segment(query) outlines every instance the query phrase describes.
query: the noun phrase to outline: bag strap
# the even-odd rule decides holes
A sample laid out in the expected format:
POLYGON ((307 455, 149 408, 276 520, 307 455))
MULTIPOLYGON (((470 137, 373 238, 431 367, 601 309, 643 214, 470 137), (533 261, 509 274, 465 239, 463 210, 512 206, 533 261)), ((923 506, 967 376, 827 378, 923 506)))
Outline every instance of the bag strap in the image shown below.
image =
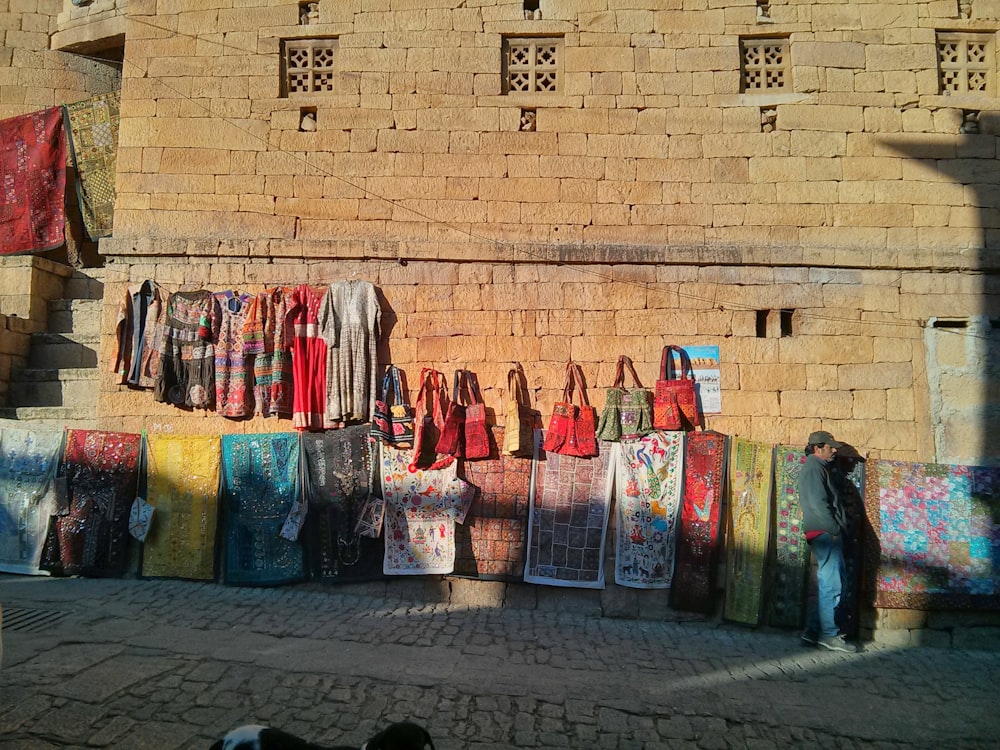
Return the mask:
POLYGON ((523 369, 519 361, 515 366, 509 370, 507 379, 508 383, 508 392, 517 404, 527 406, 527 396, 524 384, 525 378, 523 369))
MULTIPOLYGON (((382 384, 382 398, 386 405, 390 406, 390 388, 393 384, 393 373, 394 367, 389 365, 384 374, 382 384)), ((398 403, 398 390, 395 393, 398 403)))
POLYGON ((661 355, 660 372, 659 380, 668 380, 673 379, 673 366, 671 352, 672 346, 668 345, 663 347, 661 355))
POLYGON ((467 370, 464 371, 469 397, 468 405, 478 405, 482 403, 482 399, 479 391, 478 378, 473 372, 467 370))
POLYGON ((567 367, 567 384, 569 388, 570 398, 566 401, 571 402, 573 390, 573 385, 575 382, 575 388, 580 397, 581 406, 589 406, 589 402, 587 398, 583 383, 582 372, 579 366, 571 361, 567 367), (569 379, 572 373, 572 384, 569 379))
POLYGON ((624 363, 627 358, 624 354, 618 357, 615 379, 611 387, 624 390, 624 363))
POLYGON ((394 404, 398 406, 403 403, 401 379, 399 368, 394 365, 390 365, 390 369, 392 374, 392 380, 394 399, 394 404))
POLYGON ((573 372, 574 363, 570 360, 567 364, 566 369, 563 394, 563 403, 571 403, 574 383, 573 372))
POLYGON ((680 363, 679 373, 676 376, 677 379, 684 379, 693 380, 695 379, 692 365, 688 354, 682 347, 676 346, 670 346, 672 350, 677 352, 680 363))
POLYGON ((461 386, 465 378, 464 373, 465 371, 460 369, 456 369, 453 378, 453 388, 452 403, 459 405, 462 403, 461 386))
MULTIPOLYGON (((633 380, 634 388, 641 388, 643 387, 636 373, 632 360, 627 355, 621 355, 619 363, 619 367, 624 366, 631 375, 633 380)), ((624 389, 624 372, 621 373, 621 385, 624 389)))

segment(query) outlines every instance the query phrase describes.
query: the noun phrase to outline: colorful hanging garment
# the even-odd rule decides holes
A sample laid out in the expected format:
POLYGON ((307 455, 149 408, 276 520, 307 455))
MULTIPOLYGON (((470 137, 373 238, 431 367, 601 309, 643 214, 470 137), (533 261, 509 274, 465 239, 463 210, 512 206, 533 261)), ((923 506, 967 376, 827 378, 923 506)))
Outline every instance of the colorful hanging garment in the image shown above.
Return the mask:
POLYGON ((213 332, 218 326, 220 311, 212 292, 201 290, 192 292, 175 292, 169 297, 161 346, 161 369, 154 388, 154 400, 185 407, 211 409, 214 403, 215 391, 214 375, 215 363, 213 332))
POLYGON ((141 435, 137 434, 83 430, 68 430, 60 474, 67 478, 68 508, 60 511, 50 529, 43 555, 42 567, 57 574, 93 576, 121 576, 126 570, 129 538, 128 529, 129 513, 136 494, 141 435))
POLYGON ((248 361, 253 357, 255 414, 266 417, 277 416, 291 417, 293 409, 293 387, 291 353, 292 335, 286 323, 288 303, 292 290, 281 287, 275 287, 259 294, 251 304, 244 327, 244 352, 248 361))
POLYGON ((66 142, 63 127, 63 112, 60 106, 0 121, 0 255, 51 250, 64 244, 66 142))
POLYGON ((524 580, 530 583, 583 588, 603 588, 605 584, 604 565, 604 550, 613 482, 610 459, 614 443, 598 442, 598 457, 582 458, 543 451, 540 440, 541 431, 537 431, 532 485, 531 490, 527 558, 524 580))
POLYGON ((683 432, 654 431, 641 439, 621 442, 618 453, 615 484, 617 491, 615 582, 625 587, 648 589, 669 589, 673 577, 679 507, 681 498, 684 436, 683 432))
POLYGON ((319 324, 319 314, 325 290, 316 290, 304 284, 295 288, 290 295, 286 321, 293 334, 291 347, 293 383, 293 426, 300 430, 318 430, 325 428, 327 345, 321 335, 319 324))
POLYGON ((796 628, 801 626, 804 611, 806 586, 810 554, 803 526, 798 493, 798 475, 806 457, 803 449, 777 445, 775 457, 775 565, 771 588, 771 596, 768 621, 772 626, 796 628))
POLYGON ((671 606, 677 609, 710 614, 714 612, 714 592, 716 557, 726 473, 726 436, 715 431, 691 432, 686 436, 684 491, 677 547, 675 575, 671 592, 671 606))
POLYGON ((228 434, 222 436, 225 546, 224 555, 224 583, 238 585, 273 585, 301 580, 304 574, 302 544, 281 537, 280 532, 290 509, 299 498, 299 435, 294 433, 247 435, 228 434))
POLYGON ((166 310, 166 296, 155 282, 147 280, 139 284, 129 286, 120 304, 116 324, 116 349, 112 371, 118 374, 118 383, 138 388, 153 388, 160 373, 166 310))
MULTIPOLYGON (((532 463, 529 459, 497 454, 494 448, 489 459, 465 462, 464 467, 464 478, 477 488, 467 523, 456 529, 457 554, 455 568, 455 574, 489 580, 523 580, 527 534, 528 503, 532 463)), ((504 428, 494 427, 491 447, 504 445, 505 433, 504 428)))
POLYGON ((724 615, 726 619, 756 626, 760 620, 763 582, 770 525, 770 499, 773 477, 773 445, 753 442, 740 438, 732 438, 729 474, 729 512, 727 520, 727 560, 726 593, 724 615))
POLYGON ((464 523, 476 489, 457 476, 454 461, 439 469, 409 469, 412 452, 381 445, 382 481, 386 504, 384 537, 385 541, 384 572, 389 575, 449 574, 453 571, 455 559, 454 522, 464 523))
POLYGON ((213 336, 215 363, 215 405, 217 413, 225 417, 245 417, 252 413, 248 390, 249 371, 244 351, 244 327, 251 304, 254 299, 252 295, 230 291, 214 293, 215 302, 219 312, 213 336))
POLYGON ((379 336, 381 311, 374 287, 370 282, 359 280, 348 280, 331 283, 324 297, 319 317, 319 328, 327 346, 325 422, 327 426, 338 426, 347 421, 369 421, 374 413, 374 407, 377 390, 378 367, 376 350, 379 336))
POLYGON ((867 465, 865 502, 868 520, 875 539, 865 546, 869 558, 865 563, 875 607, 919 609, 995 609, 1000 606, 1000 568, 997 551, 1000 547, 1000 467, 982 467, 876 460, 867 465))
POLYGON ((40 568, 41 557, 51 517, 57 511, 54 481, 62 451, 64 434, 62 430, 5 428, 0 430, 0 571, 25 574, 45 574, 40 568))
POLYGON ((847 583, 842 593, 840 606, 836 610, 837 623, 841 632, 851 639, 857 638, 860 624, 859 597, 862 585, 862 568, 865 507, 864 503, 865 481, 865 460, 855 452, 851 453, 847 448, 842 448, 835 457, 831 473, 838 493, 845 506, 851 531, 845 535, 843 549, 847 583))
POLYGON ((308 512, 303 533, 311 578, 334 582, 366 581, 382 577, 384 544, 381 540, 359 535, 357 529, 359 517, 372 491, 373 470, 372 451, 376 449, 371 440, 369 425, 356 425, 340 430, 317 433, 301 433, 308 512))
POLYGON ((120 115, 120 91, 115 91, 64 106, 68 138, 73 162, 77 173, 76 190, 85 229, 89 238, 94 240, 111 235, 114 215, 116 161, 120 115))
POLYGON ((214 558, 218 511, 218 498, 221 446, 220 436, 195 436, 151 435, 147 438, 147 500, 156 510, 142 550, 142 575, 149 577, 175 577, 199 580, 213 580, 215 576, 214 558))

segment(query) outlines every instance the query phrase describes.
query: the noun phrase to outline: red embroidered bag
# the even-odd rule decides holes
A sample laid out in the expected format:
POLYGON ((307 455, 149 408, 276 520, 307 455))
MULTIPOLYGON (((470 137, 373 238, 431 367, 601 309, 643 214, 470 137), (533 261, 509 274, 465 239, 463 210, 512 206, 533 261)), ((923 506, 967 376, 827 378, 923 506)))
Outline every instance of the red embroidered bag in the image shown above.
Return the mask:
POLYGON ((460 387, 464 371, 456 370, 454 374, 452 399, 448 406, 444 425, 436 445, 437 454, 444 454, 459 457, 463 456, 462 445, 466 407, 461 401, 461 392, 460 387))
POLYGON ((444 413, 448 400, 443 381, 444 375, 436 370, 425 368, 421 370, 420 387, 415 408, 415 430, 413 456, 409 469, 413 472, 417 469, 432 469, 441 468, 454 460, 452 456, 438 457, 436 447, 445 423, 444 413))
POLYGON ((489 434, 486 421, 486 408, 480 394, 477 377, 472 372, 464 371, 464 375, 469 394, 469 401, 465 411, 464 436, 464 457, 469 460, 485 459, 490 456, 490 449, 489 434))
POLYGON ((660 378, 656 384, 654 403, 654 428, 668 431, 689 430, 702 426, 702 418, 698 409, 694 375, 689 356, 681 347, 669 345, 663 348, 661 359, 660 378), (673 354, 677 354, 680 364, 679 378, 675 376, 673 354))
POLYGON ((567 365, 563 397, 563 401, 555 403, 543 446, 545 450, 561 454, 582 457, 592 457, 597 455, 596 426, 596 414, 594 408, 588 403, 584 389, 582 375, 578 365, 570 361, 567 365), (573 404, 573 393, 575 389, 579 394, 580 406, 573 404))

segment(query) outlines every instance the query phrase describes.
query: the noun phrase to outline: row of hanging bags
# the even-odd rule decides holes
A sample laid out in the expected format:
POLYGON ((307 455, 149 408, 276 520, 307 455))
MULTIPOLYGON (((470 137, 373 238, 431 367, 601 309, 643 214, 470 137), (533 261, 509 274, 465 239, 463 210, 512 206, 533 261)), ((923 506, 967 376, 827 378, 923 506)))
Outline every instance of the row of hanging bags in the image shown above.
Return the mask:
POLYGON ((554 404, 553 411, 543 445, 544 450, 566 455, 588 458, 598 455, 596 436, 596 411, 588 402, 583 384, 582 373, 578 365, 571 360, 567 363, 563 400, 554 404), (572 402, 575 391, 580 402, 579 406, 572 402))
POLYGON ((509 370, 507 379, 508 383, 508 395, 504 411, 505 423, 503 453, 512 456, 531 457, 533 453, 533 434, 538 414, 529 407, 526 378, 521 363, 516 363, 515 367, 509 370))
POLYGON ((642 386, 636 373, 631 359, 622 354, 618 360, 615 380, 612 387, 607 389, 605 405, 597 429, 596 434, 599 439, 616 442, 641 438, 654 430, 653 415, 651 403, 652 395, 650 391, 642 386), (625 370, 631 374, 634 386, 632 390, 625 389, 625 370))
POLYGON ((683 430, 688 431, 703 426, 702 416, 698 408, 694 372, 687 352, 679 346, 668 345, 663 348, 661 356, 660 377, 656 384, 653 411, 653 422, 655 429, 671 431, 683 430), (676 354, 680 364, 678 374, 674 366, 674 354, 676 354))
POLYGON ((490 454, 489 438, 486 423, 486 409, 479 392, 478 383, 475 375, 469 371, 459 369, 454 374, 453 393, 451 402, 448 406, 444 426, 436 445, 436 453, 472 460, 488 458, 490 454))
POLYGON ((403 397, 401 371, 395 365, 388 365, 382 383, 382 400, 376 400, 372 419, 371 430, 372 436, 395 448, 411 448, 414 440, 414 421, 412 409, 403 397))

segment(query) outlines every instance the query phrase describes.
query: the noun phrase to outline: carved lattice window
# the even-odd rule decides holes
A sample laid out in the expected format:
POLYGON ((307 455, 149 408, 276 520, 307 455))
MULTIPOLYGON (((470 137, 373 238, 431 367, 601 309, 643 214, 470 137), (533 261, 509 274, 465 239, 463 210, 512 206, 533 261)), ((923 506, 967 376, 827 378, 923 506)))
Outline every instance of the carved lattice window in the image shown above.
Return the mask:
POLYGON ((990 94, 994 88, 994 47, 992 34, 938 33, 937 44, 940 90, 942 94, 968 92, 990 94))
POLYGON ((504 43, 505 82, 507 93, 556 93, 560 90, 562 37, 528 37, 526 38, 505 38, 504 43))
POLYGON ((284 64, 285 68, 284 87, 285 94, 289 96, 302 94, 334 91, 335 63, 337 39, 296 39, 284 41, 284 64))
POLYGON ((783 38, 764 39, 760 38, 740 39, 742 76, 742 91, 753 92, 783 90, 790 86, 789 54, 788 40, 783 38))

